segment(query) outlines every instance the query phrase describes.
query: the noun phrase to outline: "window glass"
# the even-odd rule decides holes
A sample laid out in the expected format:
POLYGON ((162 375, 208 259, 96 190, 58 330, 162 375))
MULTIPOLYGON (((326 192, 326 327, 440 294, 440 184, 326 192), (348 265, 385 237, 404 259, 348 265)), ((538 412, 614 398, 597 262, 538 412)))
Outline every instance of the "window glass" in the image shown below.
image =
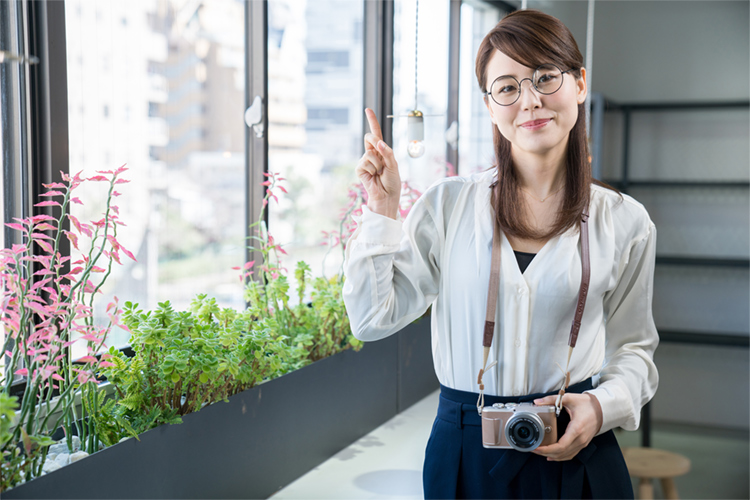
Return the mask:
POLYGON ((313 275, 330 277, 339 272, 343 260, 340 249, 322 245, 326 240, 323 232, 338 231, 342 212, 349 201, 347 194, 349 186, 357 182, 355 168, 363 149, 362 136, 363 106, 363 2, 351 0, 270 0, 268 20, 268 155, 269 169, 287 180, 282 183, 288 193, 277 192, 279 203, 271 201, 269 212, 269 232, 289 255, 281 255, 281 263, 292 277, 297 261, 304 260, 312 269, 313 275))
POLYGON ((493 126, 475 75, 475 61, 479 46, 485 35, 501 18, 504 12, 481 2, 471 2, 463 1, 461 8, 460 45, 459 106, 459 171, 461 175, 467 175, 488 169, 495 163, 492 134, 493 126))
MULTIPOLYGON (((120 219, 127 224, 117 239, 136 256, 137 262, 123 261, 110 278, 98 305, 105 306, 113 295, 139 303, 145 310, 169 299, 177 310, 186 307, 197 293, 207 293, 224 306, 243 307, 242 287, 233 268, 244 261, 246 223, 245 219, 244 74, 244 3, 240 0, 213 0, 205 3, 180 0, 137 0, 104 2, 83 0, 66 0, 67 67, 69 100, 70 172, 91 176, 98 170, 112 170, 126 163, 130 170, 124 175, 132 181, 121 189, 120 219)), ((104 193, 93 190, 78 194, 86 205, 74 207, 74 215, 85 222, 100 216, 104 193)), ((125 331, 110 339, 110 346, 128 342, 125 331)))
POLYGON ((438 179, 446 176, 451 171, 447 162, 445 133, 447 126, 449 29, 449 0, 420 1, 418 17, 418 42, 415 58, 415 44, 417 8, 417 0, 396 0, 394 6, 394 33, 393 116, 393 145, 402 180, 407 181, 417 190, 422 191, 438 179), (407 114, 416 106, 424 115, 424 140, 425 152, 421 157, 413 158, 408 155, 407 114), (415 104, 415 60, 417 64, 417 88, 415 104))
MULTIPOLYGON (((17 1, 0 1, 0 49, 11 54, 0 65, 0 206, 2 210, 4 223, 13 222, 13 218, 23 218, 29 216, 28 175, 30 168, 30 151, 28 141, 29 126, 27 112, 28 108, 27 89, 29 70, 28 60, 19 61, 18 57, 27 55, 26 37, 23 22, 23 4, 17 1)), ((0 231, 0 246, 7 247, 22 243, 22 238, 19 232, 3 225, 0 231)), ((5 347, 0 354, 0 380, 5 376, 5 364, 10 362, 4 353, 8 349, 13 350, 11 345, 5 346, 5 335, 4 326, 0 324, 0 345, 5 347)))

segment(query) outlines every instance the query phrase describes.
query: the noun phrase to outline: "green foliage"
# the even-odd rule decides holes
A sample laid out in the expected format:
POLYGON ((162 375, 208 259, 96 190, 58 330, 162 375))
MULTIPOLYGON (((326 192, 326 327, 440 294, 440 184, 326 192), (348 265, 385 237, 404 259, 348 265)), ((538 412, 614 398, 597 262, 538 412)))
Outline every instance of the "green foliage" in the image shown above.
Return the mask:
POLYGON ((32 474, 37 464, 40 460, 46 447, 54 442, 49 437, 41 435, 30 436, 21 428, 22 441, 18 443, 14 443, 14 426, 16 418, 16 412, 19 408, 18 397, 0 393, 0 449, 2 449, 2 461, 0 465, 0 493, 22 482, 24 478, 32 474))
MULTIPOLYGON (((80 437, 83 449, 90 453, 161 425, 180 423, 183 416, 286 373, 349 348, 359 350, 363 344, 352 336, 342 296, 344 278, 341 273, 332 278, 312 277, 310 268, 305 262, 298 262, 293 277, 296 283, 296 297, 290 298, 290 282, 278 258, 284 251, 268 232, 264 223, 264 212, 270 199, 277 199, 272 189, 286 190, 276 184, 283 179, 274 174, 266 174, 268 187, 259 220, 250 227, 255 229, 251 248, 262 260, 246 263, 242 270, 247 307, 241 311, 219 307, 215 299, 199 294, 186 311, 175 311, 168 300, 152 311, 142 311, 137 304, 127 302, 122 312, 114 302, 107 308, 112 323, 100 332, 102 341, 112 324, 123 324, 131 333, 130 343, 135 356, 127 357, 116 348, 100 355, 97 344, 89 347, 85 374, 79 369, 60 370, 59 383, 65 390, 65 400, 72 409, 65 414, 64 424, 70 442, 73 426, 80 437), (115 389, 110 397, 96 385, 93 375, 106 377, 115 389), (80 390, 82 405, 81 419, 72 406, 73 390, 80 390)), ((30 435, 24 427, 16 425, 18 402, 7 395, 7 386, 5 393, 0 392, 0 445, 3 455, 0 479, 0 491, 39 475, 51 440, 41 435, 30 435)), ((341 220, 348 219, 361 198, 351 195, 351 205, 341 220)), ((345 233, 343 229, 333 237, 343 247, 345 233)), ((21 405, 22 412, 34 411, 34 404, 21 405)), ((83 290, 93 295, 99 289, 89 286, 83 290)), ((52 391, 46 391, 48 411, 52 391)))
POLYGON ((82 402, 84 413, 88 418, 84 426, 89 432, 82 439, 83 448, 90 453, 96 452, 100 444, 106 447, 115 444, 125 437, 134 437, 138 439, 138 433, 125 416, 126 407, 116 404, 116 399, 107 397, 106 392, 93 383, 87 383, 82 392, 82 402))
MULTIPOLYGON (((255 228, 254 243, 250 248, 262 257, 262 263, 251 262, 244 266, 246 271, 253 263, 260 276, 246 282, 245 298, 248 304, 248 310, 254 319, 261 321, 273 321, 278 335, 284 339, 292 354, 291 368, 295 369, 349 348, 360 349, 363 344, 352 335, 342 296, 344 276, 340 274, 328 279, 324 277, 311 278, 311 267, 303 261, 298 262, 294 274, 297 285, 297 301, 290 301, 288 279, 280 263, 279 254, 287 254, 268 232, 264 222, 264 212, 270 199, 277 199, 274 190, 286 191, 279 183, 285 179, 274 173, 267 173, 266 192, 260 217, 251 227, 255 228), (311 302, 305 302, 306 292, 310 289, 311 302)), ((244 273, 243 278, 249 278, 253 271, 244 273)))
POLYGON ((153 426, 180 421, 180 417, 254 386, 264 380, 283 374, 290 369, 288 361, 292 356, 292 350, 278 332, 277 325, 273 318, 256 319, 250 312, 219 308, 215 300, 199 294, 193 301, 188 311, 176 312, 168 301, 159 304, 157 310, 146 312, 138 309, 138 304, 126 303, 123 315, 124 324, 132 331, 131 344, 136 356, 128 358, 114 349, 110 349, 112 367, 104 368, 103 373, 116 389, 118 401, 109 411, 128 418, 134 431, 142 432, 153 426))
POLYGON ((312 280, 311 302, 307 304, 302 300, 310 279, 310 267, 302 261, 297 264, 295 275, 298 285, 299 303, 290 309, 287 300, 285 314, 279 314, 279 329, 290 341, 290 345, 295 346, 298 366, 319 360, 349 348, 360 349, 363 344, 352 335, 342 296, 343 278, 338 275, 331 278, 317 277, 312 280))

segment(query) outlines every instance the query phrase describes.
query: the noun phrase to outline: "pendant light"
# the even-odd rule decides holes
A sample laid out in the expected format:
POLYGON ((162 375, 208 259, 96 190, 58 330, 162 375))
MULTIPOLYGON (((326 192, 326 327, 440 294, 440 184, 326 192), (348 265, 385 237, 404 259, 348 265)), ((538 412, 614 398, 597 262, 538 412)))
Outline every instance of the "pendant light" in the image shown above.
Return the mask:
MULTIPOLYGON (((416 0, 415 29, 415 88, 414 92, 415 96, 415 102, 413 110, 410 110, 407 115, 400 115, 400 117, 406 117, 408 121, 407 124, 407 152, 411 158, 415 158, 422 157, 425 151, 424 138, 424 116, 440 116, 438 115, 425 115, 418 108, 418 52, 419 0, 416 0)), ((388 115, 388 118, 395 118, 395 115, 388 115)))

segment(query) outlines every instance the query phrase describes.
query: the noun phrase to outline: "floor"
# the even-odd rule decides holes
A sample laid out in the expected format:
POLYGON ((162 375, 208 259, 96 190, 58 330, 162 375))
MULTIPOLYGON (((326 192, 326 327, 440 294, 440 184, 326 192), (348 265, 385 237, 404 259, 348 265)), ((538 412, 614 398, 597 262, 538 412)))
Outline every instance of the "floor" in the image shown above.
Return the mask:
MULTIPOLYGON (((421 470, 425 447, 437 409, 438 395, 436 391, 275 494, 272 498, 277 500, 296 499, 422 499, 421 470)), ((675 479, 680 498, 721 499, 749 499, 750 443, 748 432, 700 428, 696 427, 653 423, 652 446, 685 455, 692 461, 691 473, 675 479)), ((617 437, 622 446, 637 446, 640 441, 640 433, 618 430, 617 437)), ((655 482, 655 498, 663 498, 660 486, 655 482)))

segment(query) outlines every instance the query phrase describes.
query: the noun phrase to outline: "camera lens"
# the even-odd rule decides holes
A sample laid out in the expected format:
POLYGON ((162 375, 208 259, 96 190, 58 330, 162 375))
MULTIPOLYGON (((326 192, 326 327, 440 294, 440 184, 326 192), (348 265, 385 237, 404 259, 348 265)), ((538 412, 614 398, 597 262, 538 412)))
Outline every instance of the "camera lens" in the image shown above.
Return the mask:
POLYGON ((516 413, 508 422, 506 426, 506 436, 509 443, 514 449, 521 451, 530 451, 538 447, 543 439, 544 434, 542 421, 538 416, 532 413, 516 413))
POLYGON ((532 434, 530 429, 525 425, 519 425, 518 427, 517 425, 516 433, 520 439, 525 441, 528 440, 529 436, 532 434))

